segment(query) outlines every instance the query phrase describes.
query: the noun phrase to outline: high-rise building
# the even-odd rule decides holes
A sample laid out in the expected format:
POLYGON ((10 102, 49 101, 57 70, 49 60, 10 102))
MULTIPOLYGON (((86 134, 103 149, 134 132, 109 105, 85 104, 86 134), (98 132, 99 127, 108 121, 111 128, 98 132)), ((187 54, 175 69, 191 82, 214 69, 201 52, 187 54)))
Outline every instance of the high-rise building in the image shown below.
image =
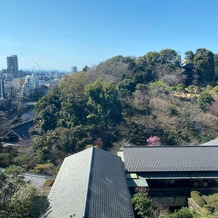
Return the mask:
POLYGON ((18 62, 18 60, 17 55, 13 55, 8 57, 7 58, 7 70, 10 78, 11 76, 12 80, 14 78, 19 78, 18 62))
POLYGON ((75 66, 74 65, 71 69, 71 73, 76 73, 77 71, 77 67, 75 66))
POLYGON ((4 81, 0 76, 0 100, 4 98, 4 81))

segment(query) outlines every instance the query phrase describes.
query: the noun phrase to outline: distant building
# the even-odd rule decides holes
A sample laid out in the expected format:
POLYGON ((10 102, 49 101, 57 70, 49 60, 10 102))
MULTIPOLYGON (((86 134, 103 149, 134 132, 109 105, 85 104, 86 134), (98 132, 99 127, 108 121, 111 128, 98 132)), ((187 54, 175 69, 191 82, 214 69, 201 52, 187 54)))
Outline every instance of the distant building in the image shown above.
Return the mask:
POLYGON ((193 63, 189 63, 185 61, 181 66, 182 70, 183 68, 182 75, 183 79, 185 84, 185 86, 187 86, 194 83, 195 85, 196 76, 195 67, 193 63))
POLYGON ((33 94, 34 90, 39 88, 39 84, 38 75, 34 74, 26 76, 25 77, 25 81, 22 87, 21 92, 21 97, 30 97, 31 94, 33 94))
POLYGON ((18 64, 18 60, 17 55, 14 55, 7 57, 7 71, 8 77, 12 79, 14 78, 18 78, 20 77, 19 75, 18 64))
POLYGON ((71 73, 75 73, 78 72, 76 65, 75 67, 74 65, 71 69, 71 73))
POLYGON ((0 80, 0 100, 4 98, 4 81, 1 77, 0 80))
POLYGON ((19 141, 23 141, 31 139, 30 138, 30 134, 29 132, 31 128, 32 128, 34 124, 33 120, 30 120, 23 123, 13 127, 10 131, 3 136, 3 141, 9 143, 7 142, 14 143, 18 143, 19 141))
POLYGON ((1 74, 1 76, 4 80, 7 79, 7 69, 2 69, 1 74))
POLYGON ((12 81, 12 85, 14 89, 14 90, 16 93, 20 93, 23 85, 24 85, 25 81, 25 78, 14 78, 12 81))
POLYGON ((12 81, 10 80, 4 80, 4 90, 5 98, 10 97, 12 94, 13 90, 12 81))

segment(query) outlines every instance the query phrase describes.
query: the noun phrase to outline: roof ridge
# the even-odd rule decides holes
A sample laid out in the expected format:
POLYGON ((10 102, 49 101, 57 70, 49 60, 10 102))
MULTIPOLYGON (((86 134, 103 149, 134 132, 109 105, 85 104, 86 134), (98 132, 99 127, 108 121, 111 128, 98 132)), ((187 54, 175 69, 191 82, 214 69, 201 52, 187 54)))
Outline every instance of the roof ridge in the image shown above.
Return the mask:
POLYGON ((83 217, 85 217, 87 211, 88 197, 90 193, 90 189, 89 186, 90 188, 91 174, 93 163, 93 161, 94 153, 96 149, 95 147, 92 147, 90 148, 92 153, 91 154, 90 162, 91 160, 89 172, 88 182, 88 186, 85 200, 86 204, 85 202, 85 208, 83 212, 83 217))
POLYGON ((183 145, 181 146, 177 145, 175 146, 124 146, 124 149, 129 148, 143 148, 147 149, 152 148, 165 148, 163 149, 168 148, 197 148, 208 147, 206 148, 211 147, 217 147, 217 145, 199 145, 201 146, 197 145, 193 145, 189 146, 187 145, 183 146, 183 145))

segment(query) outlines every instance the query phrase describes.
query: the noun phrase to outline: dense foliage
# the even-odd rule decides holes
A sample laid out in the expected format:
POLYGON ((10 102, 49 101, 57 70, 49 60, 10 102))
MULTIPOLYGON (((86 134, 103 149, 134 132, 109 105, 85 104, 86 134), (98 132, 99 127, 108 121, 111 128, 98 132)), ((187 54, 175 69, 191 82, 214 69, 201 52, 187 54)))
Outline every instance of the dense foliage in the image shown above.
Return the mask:
POLYGON ((181 69, 181 58, 175 50, 165 49, 159 52, 150 52, 139 58, 116 56, 92 68, 87 68, 82 72, 68 76, 48 94, 40 99, 36 106, 36 118, 37 128, 32 132, 33 138, 33 148, 35 152, 35 165, 51 163, 52 168, 60 164, 64 156, 80 151, 89 146, 95 145, 105 149, 110 149, 122 146, 122 141, 137 145, 146 145, 148 137, 155 136, 160 138, 159 144, 168 145, 180 145, 197 144, 210 140, 217 136, 218 128, 216 124, 218 120, 218 113, 216 108, 218 95, 218 88, 215 81, 217 74, 215 70, 218 63, 216 56, 212 52, 205 49, 197 49, 195 53, 187 50, 185 59, 187 63, 195 63, 194 76, 187 80, 183 73, 184 69, 181 69))
POLYGON ((132 200, 133 207, 136 212, 139 216, 143 218, 147 218, 151 217, 151 209, 150 211, 151 204, 151 200, 147 195, 146 193, 139 193, 141 192, 134 194, 132 200))
MULTIPOLYGON (((185 60, 182 64, 180 55, 175 50, 165 49, 159 52, 153 51, 137 58, 131 57, 116 56, 109 59, 92 68, 86 66, 82 72, 67 76, 49 93, 40 99, 36 106, 35 128, 31 131, 32 139, 32 146, 17 149, 12 147, 3 147, 0 142, 0 167, 6 167, 15 164, 37 173, 56 174, 58 168, 66 156, 77 152, 91 146, 96 146, 106 150, 116 151, 126 144, 150 146, 159 145, 193 145, 202 143, 217 137, 218 129, 218 55, 201 47, 194 52, 190 51, 185 52, 185 60), (183 67, 187 64, 194 64, 194 68, 189 71, 183 67)), ((46 208, 45 201, 35 195, 35 189, 21 179, 18 175, 8 174, 6 170, 0 174, 1 197, 0 208, 1 218, 15 214, 18 217, 39 216, 38 207, 46 208), (24 203, 22 208, 18 206, 22 196, 24 203)), ((151 201, 145 193, 136 193, 132 200, 136 210, 142 217, 158 217, 157 212, 164 210, 151 201)), ((216 201, 212 200, 214 196, 201 196, 195 193, 195 199, 202 203, 206 213, 212 214, 217 211, 216 201)), ((165 217, 198 217, 188 209, 184 208, 176 212, 165 217)))
POLYGON ((28 170, 41 173, 54 174, 65 156, 82 150, 90 146, 97 146, 107 150, 117 150, 125 144, 148 145, 148 138, 155 136, 159 139, 157 145, 190 145, 202 143, 218 136, 218 87, 217 83, 218 77, 218 54, 214 54, 209 50, 200 48, 195 52, 189 51, 185 52, 185 61, 183 65, 179 54, 175 50, 165 49, 159 52, 152 51, 138 58, 132 57, 115 56, 101 63, 95 67, 84 67, 84 71, 67 76, 46 95, 39 100, 36 106, 35 129, 31 131, 33 147, 27 148, 14 149, 0 147, 0 164, 4 167, 14 164, 20 165, 28 170), (185 69, 180 67, 187 63, 193 63, 195 67, 191 72, 184 73, 185 69))
POLYGON ((207 196, 205 195, 200 195, 202 194, 196 191, 192 191, 191 193, 191 197, 192 199, 195 203, 199 207, 198 210, 199 213, 204 215, 204 217, 217 217, 218 215, 218 194, 212 194, 207 196))
POLYGON ((25 218, 26 217, 38 217, 45 212, 48 207, 48 202, 45 198, 38 196, 35 187, 28 183, 24 181, 22 175, 23 169, 19 167, 13 165, 3 170, 5 171, 0 171, 0 217, 4 218, 9 217, 25 218))

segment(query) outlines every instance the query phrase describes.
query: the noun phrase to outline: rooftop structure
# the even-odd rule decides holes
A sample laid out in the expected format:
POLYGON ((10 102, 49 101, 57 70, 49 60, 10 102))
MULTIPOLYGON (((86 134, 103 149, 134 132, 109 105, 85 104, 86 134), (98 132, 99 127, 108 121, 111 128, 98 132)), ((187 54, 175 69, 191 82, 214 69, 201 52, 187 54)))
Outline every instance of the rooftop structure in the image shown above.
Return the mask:
POLYGON ((137 146, 133 147, 124 147, 123 152, 123 158, 126 170, 127 171, 126 176, 128 184, 131 190, 135 187, 141 187, 148 188, 148 193, 154 200, 167 207, 176 207, 187 206, 187 199, 190 195, 190 192, 194 190, 199 191, 203 194, 211 194, 217 192, 218 182, 218 146, 175 146, 171 147, 155 146, 144 146, 142 147, 137 146))
POLYGON ((13 127, 10 131, 3 136, 3 140, 6 142, 17 142, 19 140, 28 140, 30 138, 30 134, 29 131, 32 126, 33 128, 34 123, 33 120, 28 120, 30 121, 27 121, 21 124, 17 124, 19 125, 13 127))
POLYGON ((127 183, 125 178, 124 167, 123 163, 119 157, 99 149, 94 148, 90 148, 66 158, 65 159, 57 176, 54 184, 48 196, 51 208, 48 212, 48 217, 56 218, 63 217, 78 217, 80 218, 85 217, 90 218, 103 217, 112 218, 117 217, 124 218, 128 217, 129 218, 134 217, 133 210, 131 205, 129 192, 127 187, 127 183))
POLYGON ((214 171, 218 171, 218 147, 198 146, 179 146, 169 147, 157 146, 151 147, 153 146, 146 146, 140 147, 134 146, 136 147, 126 147, 123 149, 124 155, 124 160, 127 171, 134 172, 185 172, 214 171))

